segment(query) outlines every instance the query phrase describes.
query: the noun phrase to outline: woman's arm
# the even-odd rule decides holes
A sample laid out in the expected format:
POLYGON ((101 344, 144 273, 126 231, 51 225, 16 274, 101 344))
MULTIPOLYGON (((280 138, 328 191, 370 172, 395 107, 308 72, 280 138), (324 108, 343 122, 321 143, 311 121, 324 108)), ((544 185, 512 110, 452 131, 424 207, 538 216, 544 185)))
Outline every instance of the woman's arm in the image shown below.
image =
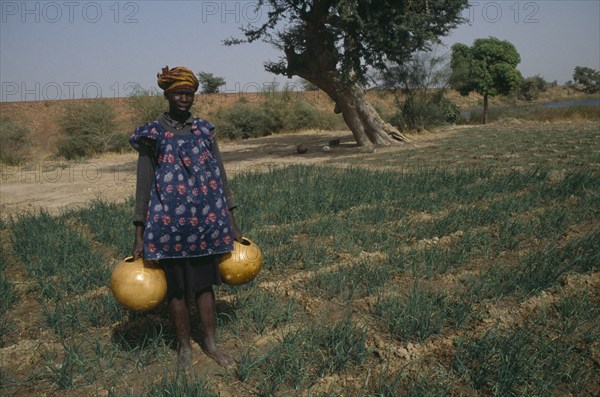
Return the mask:
POLYGON ((154 152, 153 148, 145 145, 141 145, 137 163, 136 191, 135 210, 134 215, 135 235, 132 256, 136 259, 143 255, 143 233, 147 215, 150 197, 150 193, 155 170, 154 169, 154 152))

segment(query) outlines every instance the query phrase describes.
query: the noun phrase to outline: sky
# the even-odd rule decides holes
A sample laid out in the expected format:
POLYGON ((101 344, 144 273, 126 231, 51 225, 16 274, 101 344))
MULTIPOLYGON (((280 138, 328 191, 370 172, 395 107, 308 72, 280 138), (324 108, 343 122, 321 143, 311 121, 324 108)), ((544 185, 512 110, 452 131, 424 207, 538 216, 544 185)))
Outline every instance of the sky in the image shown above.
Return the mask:
MULTIPOLYGON (((129 96, 137 84, 146 89, 156 87, 156 74, 165 66, 187 66, 196 72, 205 71, 224 78, 227 84, 220 91, 228 93, 251 92, 273 82, 283 85, 297 81, 266 73, 263 66, 265 61, 278 59, 281 55, 277 50, 263 42, 226 47, 222 40, 232 37, 243 37, 239 27, 264 20, 267 10, 255 11, 256 1, 115 1, 78 1, 74 0, 44 1, 16 1, 0 0, 0 102, 129 96)), ((518 68, 524 77, 539 75, 550 82, 557 81, 560 85, 571 79, 575 66, 586 66, 600 71, 600 0, 582 0, 492 1, 471 1, 464 15, 469 21, 451 32, 436 51, 450 51, 450 46, 458 42, 471 45, 475 39, 493 36, 513 43, 522 57, 518 68)))

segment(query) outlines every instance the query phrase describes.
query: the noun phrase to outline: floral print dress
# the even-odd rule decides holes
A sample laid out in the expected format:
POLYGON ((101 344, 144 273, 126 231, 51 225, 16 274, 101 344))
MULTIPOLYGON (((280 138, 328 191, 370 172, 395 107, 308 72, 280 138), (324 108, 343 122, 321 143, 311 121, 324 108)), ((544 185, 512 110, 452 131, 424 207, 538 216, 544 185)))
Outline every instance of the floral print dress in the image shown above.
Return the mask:
POLYGON ((151 260, 197 257, 228 252, 233 250, 233 236, 219 166, 211 151, 211 147, 214 140, 212 133, 214 126, 206 121, 195 117, 189 134, 181 135, 170 132, 157 121, 138 127, 130 138, 131 145, 135 148, 142 144, 148 144, 148 140, 154 143, 157 156, 144 235, 144 258, 151 260))

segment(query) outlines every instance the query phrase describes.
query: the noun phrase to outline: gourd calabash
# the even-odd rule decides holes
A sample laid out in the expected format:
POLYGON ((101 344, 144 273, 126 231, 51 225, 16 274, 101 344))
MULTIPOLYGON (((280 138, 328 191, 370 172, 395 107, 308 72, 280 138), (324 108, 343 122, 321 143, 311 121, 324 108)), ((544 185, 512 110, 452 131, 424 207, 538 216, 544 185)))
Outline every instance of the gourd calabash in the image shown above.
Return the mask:
POLYGON ((253 280, 258 274, 261 268, 264 257, 262 252, 256 244, 247 238, 243 238, 242 242, 234 241, 234 251, 222 255, 220 261, 219 266, 221 277, 224 283, 231 285, 239 285, 247 283, 253 280))
POLYGON ((141 257, 134 261, 132 257, 128 257, 114 268, 110 277, 110 287, 117 301, 124 306, 130 309, 141 312, 150 310, 158 306, 165 297, 167 292, 167 287, 166 278, 163 269, 157 262, 144 260, 141 257))

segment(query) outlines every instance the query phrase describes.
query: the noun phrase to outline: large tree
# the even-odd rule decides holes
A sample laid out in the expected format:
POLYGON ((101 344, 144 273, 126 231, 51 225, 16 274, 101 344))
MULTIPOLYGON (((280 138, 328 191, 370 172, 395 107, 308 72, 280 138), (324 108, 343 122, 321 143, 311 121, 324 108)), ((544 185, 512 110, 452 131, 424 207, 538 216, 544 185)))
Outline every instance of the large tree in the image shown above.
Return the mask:
POLYGON ((474 91, 483 96, 483 124, 487 124, 488 116, 488 100, 489 96, 507 95, 519 88, 522 78, 521 73, 515 68, 520 62, 520 56, 513 44, 490 36, 490 38, 476 39, 472 47, 459 43, 452 46, 452 54, 451 59, 452 75, 449 82, 460 94, 465 96, 474 91))
POLYGON ((257 7, 268 10, 266 21, 259 25, 250 25, 243 28, 245 39, 228 39, 227 44, 265 40, 283 52, 283 56, 277 61, 270 61, 264 64, 267 71, 289 77, 298 76, 317 86, 333 99, 359 145, 364 146, 389 145, 393 142, 392 138, 407 140, 398 130, 383 120, 366 98, 364 86, 369 68, 383 69, 390 62, 401 63, 409 58, 413 52, 426 49, 463 21, 461 13, 468 5, 468 0, 260 0, 257 7))
POLYGON ((578 66, 574 69, 573 78, 574 82, 583 86, 583 91, 586 93, 592 94, 600 91, 600 72, 588 67, 578 66))

